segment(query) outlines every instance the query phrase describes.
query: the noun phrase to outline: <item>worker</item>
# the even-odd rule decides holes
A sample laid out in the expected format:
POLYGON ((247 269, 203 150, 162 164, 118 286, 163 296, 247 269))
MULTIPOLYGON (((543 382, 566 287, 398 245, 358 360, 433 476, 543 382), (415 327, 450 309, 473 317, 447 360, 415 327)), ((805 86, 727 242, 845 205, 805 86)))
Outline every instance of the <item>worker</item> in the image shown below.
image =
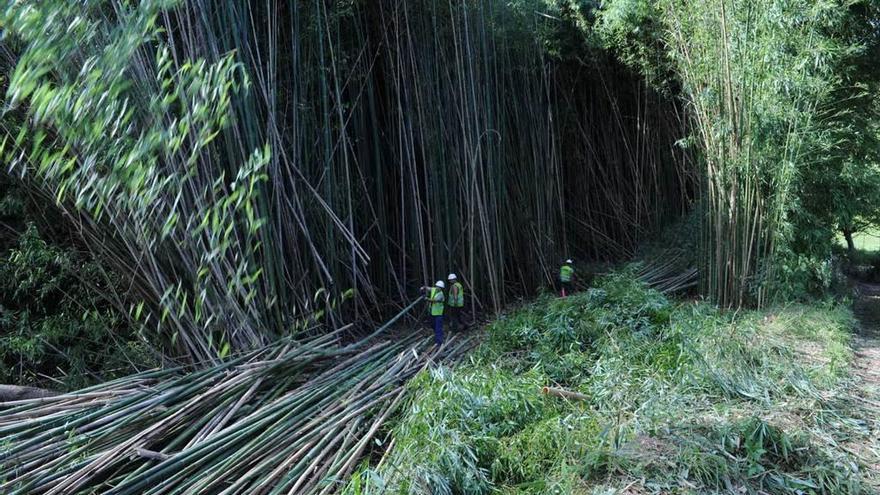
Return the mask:
POLYGON ((574 279, 575 271, 572 265, 573 261, 571 259, 567 259, 560 269, 560 274, 559 276, 561 284, 561 296, 566 297, 571 288, 574 279))
POLYGON ((461 321, 464 304, 464 289, 462 284, 458 281, 455 273, 448 274, 448 281, 450 285, 449 291, 448 312, 448 317, 450 324, 450 328, 457 331, 461 326, 461 321))
POLYGON ((445 284, 442 280, 438 280, 433 287, 426 287, 428 294, 428 299, 430 312, 433 322, 433 326, 435 337, 435 344, 438 346, 442 345, 444 340, 443 327, 443 321, 445 297, 444 292, 445 284))

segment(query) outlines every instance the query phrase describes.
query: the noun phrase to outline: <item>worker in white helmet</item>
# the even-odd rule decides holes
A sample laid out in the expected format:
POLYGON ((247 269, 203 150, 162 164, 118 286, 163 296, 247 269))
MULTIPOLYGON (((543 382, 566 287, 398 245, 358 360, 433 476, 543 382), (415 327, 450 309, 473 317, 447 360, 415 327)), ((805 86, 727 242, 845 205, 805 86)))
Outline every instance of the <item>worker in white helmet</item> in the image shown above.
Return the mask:
POLYGON ((459 282, 456 273, 450 273, 448 276, 448 282, 450 285, 447 311, 451 329, 458 330, 461 326, 461 320, 464 304, 464 290, 463 285, 459 282))
POLYGON ((570 292, 571 286, 574 280, 575 272, 572 259, 567 259, 560 269, 560 273, 559 276, 561 284, 561 296, 566 297, 568 292, 570 292))
POLYGON ((443 343, 444 339, 443 326, 443 320, 445 301, 445 293, 444 295, 445 284, 443 280, 438 280, 433 287, 423 287, 427 292, 427 298, 429 305, 430 314, 432 318, 435 337, 435 344, 439 346, 443 343))

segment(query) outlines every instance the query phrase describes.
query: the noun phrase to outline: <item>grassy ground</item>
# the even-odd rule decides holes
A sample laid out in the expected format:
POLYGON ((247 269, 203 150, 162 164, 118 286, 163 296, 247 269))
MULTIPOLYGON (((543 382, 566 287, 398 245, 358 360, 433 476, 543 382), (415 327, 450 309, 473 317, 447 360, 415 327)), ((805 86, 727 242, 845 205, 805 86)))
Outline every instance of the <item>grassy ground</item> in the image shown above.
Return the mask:
POLYGON ((391 431, 393 443, 379 463, 361 468, 350 484, 349 493, 712 493, 873 493, 877 474, 871 470, 873 449, 855 451, 850 445, 871 445, 871 415, 852 399, 848 374, 853 355, 849 344, 854 321, 849 308, 833 304, 793 305, 759 313, 723 314, 702 303, 674 303, 622 273, 598 280, 594 288, 564 300, 547 297, 501 317, 487 328, 484 342, 467 363, 454 369, 439 367, 421 374, 412 384, 412 399, 391 431), (570 400, 540 393, 545 385, 585 394, 586 400, 570 400))
MULTIPOLYGON (((856 249, 861 251, 874 252, 880 251, 880 230, 876 229, 872 229, 865 232, 854 234, 853 238, 856 249)), ((838 238, 839 246, 846 247, 846 241, 841 234, 838 238)))

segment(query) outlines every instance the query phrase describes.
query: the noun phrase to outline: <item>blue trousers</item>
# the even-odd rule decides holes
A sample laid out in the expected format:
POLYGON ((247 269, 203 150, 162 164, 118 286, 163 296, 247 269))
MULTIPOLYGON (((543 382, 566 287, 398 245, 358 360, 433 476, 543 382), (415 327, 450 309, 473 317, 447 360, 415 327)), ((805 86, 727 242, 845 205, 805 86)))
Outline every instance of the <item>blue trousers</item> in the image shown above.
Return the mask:
POLYGON ((435 339, 435 344, 439 346, 443 343, 444 339, 443 326, 443 316, 441 315, 439 316, 432 316, 435 339))

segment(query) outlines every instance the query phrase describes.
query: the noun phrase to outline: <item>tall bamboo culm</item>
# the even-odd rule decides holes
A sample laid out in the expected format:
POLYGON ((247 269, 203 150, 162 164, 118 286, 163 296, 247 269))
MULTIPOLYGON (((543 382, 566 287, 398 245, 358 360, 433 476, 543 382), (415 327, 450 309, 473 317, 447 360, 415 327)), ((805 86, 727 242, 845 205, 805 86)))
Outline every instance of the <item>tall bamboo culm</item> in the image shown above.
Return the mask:
POLYGON ((250 349, 307 327, 317 318, 334 327, 339 321, 392 313, 417 294, 418 287, 454 271, 466 280, 471 307, 497 311, 507 300, 553 282, 560 258, 616 259, 628 257, 645 234, 688 208, 691 185, 672 144, 684 134, 676 108, 611 59, 584 51, 576 61, 547 52, 547 35, 566 29, 558 11, 545 16, 546 3, 516 7, 488 0, 266 1, 207 0, 128 2, 109 0, 85 9, 71 0, 56 0, 9 9, 2 19, 19 44, 2 52, 12 70, 7 104, 29 110, 34 139, 8 130, 4 157, 25 181, 60 201, 90 249, 130 279, 134 298, 145 302, 130 313, 192 361, 212 361, 230 351, 250 349), (27 12, 54 10, 54 17, 26 17, 27 12))
POLYGON ((703 220, 701 275, 704 292, 722 307, 737 308, 745 304, 764 305, 773 298, 773 285, 780 268, 780 248, 785 242, 786 216, 799 163, 804 162, 804 141, 811 128, 815 108, 830 88, 826 62, 835 52, 822 43, 821 22, 826 22, 834 5, 809 2, 766 2, 751 0, 714 0, 706 2, 688 2, 673 0, 660 2, 667 17, 667 41, 672 50, 675 69, 682 83, 704 171, 702 182, 703 220))

